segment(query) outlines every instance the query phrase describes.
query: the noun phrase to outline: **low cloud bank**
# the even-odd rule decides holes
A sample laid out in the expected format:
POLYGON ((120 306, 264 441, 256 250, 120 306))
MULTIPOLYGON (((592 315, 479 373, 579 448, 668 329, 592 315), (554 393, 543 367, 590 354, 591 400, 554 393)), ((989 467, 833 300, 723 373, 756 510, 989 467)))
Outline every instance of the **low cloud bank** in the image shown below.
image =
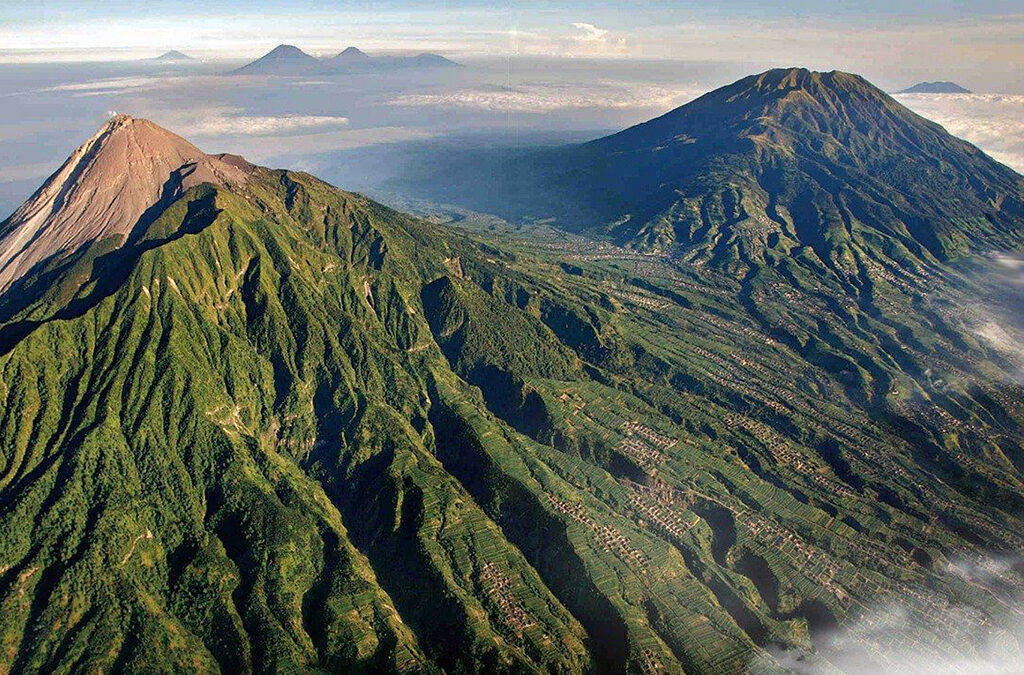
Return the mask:
POLYGON ((1024 386, 1024 259, 1016 254, 997 252, 967 262, 966 277, 978 287, 967 312, 968 320, 977 336, 1006 362, 1006 378, 1008 382, 1024 386))
POLYGON ((967 140, 980 147, 993 157, 1020 172, 1024 172, 1024 95, 971 93, 973 94, 903 94, 895 96, 898 100, 916 112, 942 125, 951 133, 967 140))
POLYGON ((267 136, 327 130, 334 130, 349 126, 349 119, 343 116, 290 114, 280 115, 249 115, 241 114, 241 109, 227 109, 200 115, 186 126, 186 135, 198 137, 239 135, 250 136, 267 136))
POLYGON ((776 648, 754 660, 747 671, 752 674, 770 671, 774 661, 798 675, 820 675, 839 672, 849 675, 1019 675, 1024 672, 1024 615, 1021 573, 1024 569, 1022 558, 997 555, 955 559, 949 563, 948 574, 957 577, 986 598, 984 612, 973 604, 951 602, 923 588, 911 597, 893 598, 870 607, 838 628, 816 637, 814 652, 776 648), (944 611, 920 612, 922 597, 946 606, 944 611))
POLYGON ((704 91, 694 88, 675 88, 649 84, 640 84, 616 81, 602 81, 575 87, 552 83, 527 84, 515 87, 488 86, 450 92, 406 94, 392 98, 389 103, 399 106, 431 106, 443 108, 463 108, 496 111, 546 113, 556 111, 591 108, 614 109, 647 108, 660 110, 674 108, 695 98, 704 91))

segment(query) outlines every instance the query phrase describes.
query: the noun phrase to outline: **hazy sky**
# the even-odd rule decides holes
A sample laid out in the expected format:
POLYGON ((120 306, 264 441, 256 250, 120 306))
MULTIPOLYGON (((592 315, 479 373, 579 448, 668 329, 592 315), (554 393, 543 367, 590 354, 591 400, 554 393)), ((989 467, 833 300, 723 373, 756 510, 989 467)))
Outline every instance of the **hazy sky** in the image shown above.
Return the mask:
POLYGON ((390 191, 395 168, 445 150, 444 143, 522 144, 567 142, 593 138, 654 117, 709 90, 768 67, 796 65, 859 72, 889 92, 922 80, 953 80, 977 92, 960 96, 899 96, 899 100, 1021 172, 1024 168, 1024 9, 1004 0, 941 4, 917 0, 793 1, 733 0, 693 3, 679 1, 461 2, 266 0, 139 1, 117 0, 0 0, 0 219, 16 207, 114 110, 150 118, 211 151, 234 151, 262 164, 308 170, 347 188, 390 191), (224 73, 280 43, 293 43, 314 54, 333 54, 352 44, 370 51, 436 51, 457 59, 467 67, 432 73, 294 78, 235 77, 224 73), (202 59, 185 65, 139 60, 175 48, 202 59))
POLYGON ((430 49, 453 54, 510 54, 741 61, 853 70, 890 81, 945 77, 966 80, 966 86, 980 90, 1024 93, 1024 8, 1018 0, 977 0, 973 2, 929 2, 922 0, 791 0, 784 2, 721 0, 717 2, 605 1, 424 2, 389 0, 370 2, 325 2, 314 0, 207 0, 202 2, 103 0, 6 0, 0 4, 0 61, 132 58, 175 47, 208 56, 252 57, 279 43, 288 41, 313 52, 331 52, 353 42, 367 49, 430 49))

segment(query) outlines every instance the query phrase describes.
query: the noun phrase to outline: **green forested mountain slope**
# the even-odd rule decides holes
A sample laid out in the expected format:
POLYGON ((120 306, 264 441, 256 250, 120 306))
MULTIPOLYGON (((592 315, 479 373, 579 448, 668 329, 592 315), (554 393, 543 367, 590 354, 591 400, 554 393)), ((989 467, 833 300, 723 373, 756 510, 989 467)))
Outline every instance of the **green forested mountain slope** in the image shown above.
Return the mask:
MULTIPOLYGON (((476 236, 405 216, 301 174, 254 168, 244 184, 189 188, 125 242, 98 241, 36 270, 0 299, 0 670, 7 672, 145 671, 748 672, 781 672, 774 649, 796 648, 825 673, 844 656, 828 637, 894 604, 909 621, 856 644, 880 664, 891 663, 893 646, 912 644, 949 659, 975 655, 1007 616, 1024 582, 1011 567, 981 581, 964 570, 1022 551, 1022 389, 1007 374, 1015 357, 984 339, 967 310, 973 283, 926 248, 912 257, 876 238, 857 285, 794 254, 738 275, 713 263, 561 237, 476 236)), ((999 243, 1016 222, 999 218, 977 237, 999 243)))
POLYGON ((947 259, 983 243, 988 246, 1019 241, 1019 223, 1024 211, 1024 178, 933 123, 918 116, 858 76, 840 72, 820 73, 797 69, 780 69, 752 76, 715 91, 660 118, 581 147, 574 161, 586 167, 572 187, 584 192, 607 191, 572 201, 597 208, 590 216, 616 222, 614 236, 640 246, 676 250, 724 264, 732 257, 754 263, 803 251, 841 276, 856 274, 856 257, 866 249, 885 247, 908 256, 947 259))
POLYGON ((1019 223, 1024 211, 1024 180, 1020 175, 911 111, 860 76, 836 71, 824 73, 789 67, 752 75, 706 94, 655 119, 589 143, 490 156, 487 152, 453 152, 450 162, 440 157, 404 178, 432 201, 453 203, 515 219, 556 219, 561 228, 601 235, 637 250, 671 253, 734 271, 797 255, 843 278, 862 272, 858 257, 883 248, 895 255, 927 260, 943 259, 992 246, 1013 246, 1019 243, 1019 223))

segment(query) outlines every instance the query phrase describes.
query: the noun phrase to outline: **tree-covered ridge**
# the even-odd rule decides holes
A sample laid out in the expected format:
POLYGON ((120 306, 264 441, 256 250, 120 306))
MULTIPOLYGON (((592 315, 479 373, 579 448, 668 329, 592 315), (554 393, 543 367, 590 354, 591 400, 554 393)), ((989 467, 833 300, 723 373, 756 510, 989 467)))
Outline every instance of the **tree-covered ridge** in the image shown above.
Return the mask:
POLYGON ((386 210, 313 181, 268 174, 266 183, 243 196, 197 188, 159 218, 152 234, 193 229, 195 213, 217 213, 202 229, 141 253, 123 286, 74 319, 43 322, 4 357, 4 644, 14 671, 74 666, 175 669, 396 668, 458 663, 559 663, 574 670, 587 661, 580 628, 498 530, 442 471, 414 427, 425 387, 415 350, 421 332, 401 285, 427 265, 397 214, 379 231, 386 210), (517 631, 499 622, 479 587, 487 564, 502 571, 509 595, 533 611, 534 626, 517 631), (341 475, 348 489, 362 479, 374 487, 361 493, 358 532, 350 533, 343 524, 341 475), (427 657, 386 590, 393 585, 404 611, 439 651, 427 657), (389 569, 388 583, 381 584, 373 572, 373 560, 389 569), (415 597, 429 588, 433 601, 415 597), (404 572, 416 583, 399 583, 404 572))
POLYGON ((651 120, 589 143, 530 150, 451 150, 449 154, 408 168, 398 185, 434 202, 456 204, 518 222, 555 221, 560 228, 604 237, 635 250, 673 254, 737 274, 790 258, 851 283, 868 268, 860 258, 881 252, 917 263, 952 259, 962 254, 1017 246, 1024 209, 1024 178, 978 149, 918 115, 858 75, 836 71, 816 72, 798 68, 780 68, 743 78, 651 120))

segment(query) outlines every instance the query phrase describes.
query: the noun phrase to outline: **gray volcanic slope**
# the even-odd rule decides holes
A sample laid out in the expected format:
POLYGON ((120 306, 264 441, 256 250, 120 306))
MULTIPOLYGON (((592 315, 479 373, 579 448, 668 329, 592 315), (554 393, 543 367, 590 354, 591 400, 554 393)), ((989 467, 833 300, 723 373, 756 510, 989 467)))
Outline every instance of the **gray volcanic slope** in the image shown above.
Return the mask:
POLYGON ((0 227, 0 292, 41 262, 62 257, 91 242, 112 239, 122 245, 147 209, 163 199, 171 198, 198 184, 207 183, 218 185, 240 184, 246 182, 246 170, 223 157, 208 155, 183 139, 148 121, 119 115, 109 120, 98 132, 75 151, 54 175, 0 227))

